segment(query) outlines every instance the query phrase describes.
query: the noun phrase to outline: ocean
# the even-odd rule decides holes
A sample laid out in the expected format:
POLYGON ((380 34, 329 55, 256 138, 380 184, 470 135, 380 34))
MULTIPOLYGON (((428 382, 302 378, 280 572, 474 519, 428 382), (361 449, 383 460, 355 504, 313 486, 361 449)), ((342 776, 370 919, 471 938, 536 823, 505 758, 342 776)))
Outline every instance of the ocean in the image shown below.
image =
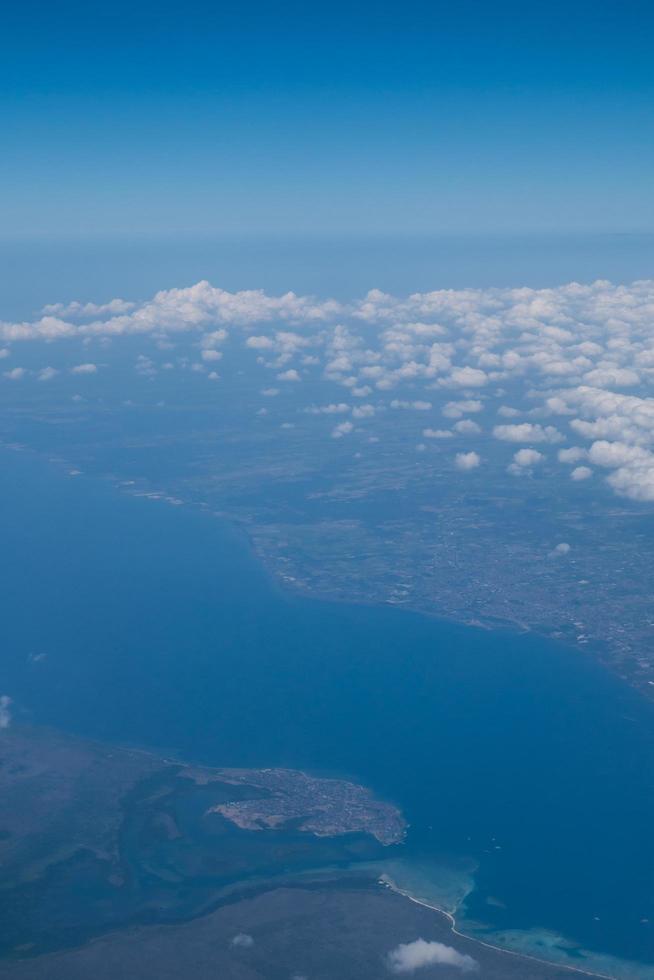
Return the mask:
POLYGON ((534 636, 476 630, 391 608, 333 604, 294 596, 280 589, 253 555, 243 532, 204 512, 131 495, 106 481, 70 476, 58 466, 26 453, 3 451, 0 469, 0 587, 3 637, 0 694, 10 695, 15 719, 54 726, 89 737, 150 748, 188 760, 223 766, 285 766, 354 778, 401 807, 411 826, 406 844, 389 854, 388 871, 399 886, 434 904, 456 906, 458 928, 484 939, 622 977, 654 974, 654 707, 586 655, 534 636))

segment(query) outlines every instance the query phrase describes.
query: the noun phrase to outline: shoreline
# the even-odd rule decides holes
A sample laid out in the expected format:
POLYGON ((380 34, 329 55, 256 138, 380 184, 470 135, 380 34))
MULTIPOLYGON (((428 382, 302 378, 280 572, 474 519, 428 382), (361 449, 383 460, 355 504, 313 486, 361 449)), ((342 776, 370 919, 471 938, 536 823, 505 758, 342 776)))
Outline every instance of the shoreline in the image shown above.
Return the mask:
POLYGON ((438 913, 443 916, 449 921, 452 933, 461 938, 478 944, 493 951, 532 961, 543 965, 562 969, 598 980, 616 980, 616 978, 609 975, 590 971, 582 968, 539 957, 488 942, 467 934, 459 930, 453 913, 443 908, 416 897, 406 890, 399 887, 388 874, 383 874, 378 878, 378 883, 414 903, 438 913))
MULTIPOLYGON (((188 501, 188 509, 215 519, 225 527, 247 547, 249 554, 264 574, 269 584, 273 586, 278 593, 292 599, 297 598, 337 605, 346 604, 356 606, 366 605, 375 608, 384 605, 377 602, 363 603, 358 600, 351 603, 341 598, 334 598, 312 595, 309 591, 305 593, 279 576, 275 569, 255 547, 246 525, 227 514, 205 510, 195 502, 188 501)), ((543 958, 508 947, 494 944, 464 933, 457 929, 455 916, 445 909, 416 898, 408 892, 401 889, 390 880, 383 883, 416 904, 422 905, 447 917, 454 934, 485 947, 546 965, 553 966, 587 976, 601 978, 605 980, 616 980, 610 974, 593 972, 573 965, 543 958)), ((474 629, 486 632, 503 632, 512 633, 517 632, 506 625, 492 627, 478 623, 467 623, 414 608, 407 604, 399 606, 411 614, 454 625, 463 629, 474 629)), ((186 767, 195 765, 201 767, 216 768, 205 762, 190 763, 181 761, 176 755, 176 751, 168 749, 163 756, 165 762, 186 767)), ((133 499, 139 496, 114 483, 114 477, 106 476, 106 485, 111 486, 112 491, 133 499)), ((124 747, 151 757, 158 757, 158 752, 138 746, 122 745, 124 747)), ((28 448, 28 454, 49 465, 57 461, 49 460, 41 453, 28 448)), ((561 641, 535 633, 550 642, 565 645, 561 641)), ((296 770, 312 776, 312 769, 301 768, 296 770)), ((626 682, 630 690, 640 694, 639 689, 626 682)), ((169 501, 164 498, 156 497, 162 503, 170 507, 169 501)), ((88 478, 96 482, 96 474, 91 474, 88 478)), ((361 786, 358 776, 353 782, 361 786)), ((567 647, 581 653, 576 647, 567 647)), ((4 446, 6 450, 12 447, 4 446)))

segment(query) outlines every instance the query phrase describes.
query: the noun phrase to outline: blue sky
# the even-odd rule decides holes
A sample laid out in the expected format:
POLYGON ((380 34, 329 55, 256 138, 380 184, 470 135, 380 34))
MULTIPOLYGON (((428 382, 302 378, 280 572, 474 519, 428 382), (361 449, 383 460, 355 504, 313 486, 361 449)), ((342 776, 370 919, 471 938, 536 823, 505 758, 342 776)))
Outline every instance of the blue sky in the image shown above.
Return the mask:
POLYGON ((647 3, 581 2, 524 5, 510 2, 249 4, 172 3, 48 4, 27 1, 6 12, 0 45, 3 151, 0 160, 0 218, 3 237, 368 235, 653 230, 653 8, 647 3))

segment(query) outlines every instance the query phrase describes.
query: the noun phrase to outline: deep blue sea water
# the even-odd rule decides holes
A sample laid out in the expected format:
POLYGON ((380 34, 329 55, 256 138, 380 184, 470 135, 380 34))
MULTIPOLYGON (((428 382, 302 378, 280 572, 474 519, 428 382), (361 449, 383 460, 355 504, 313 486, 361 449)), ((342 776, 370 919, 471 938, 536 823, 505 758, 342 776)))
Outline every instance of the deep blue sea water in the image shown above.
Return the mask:
POLYGON ((208 515, 121 493, 108 483, 66 475, 52 465, 26 454, 4 452, 0 458, 0 579, 2 642, 0 693, 12 696, 16 716, 98 738, 172 751, 187 759, 228 766, 290 766, 354 776, 401 806, 412 826, 404 854, 415 864, 466 855, 478 864, 476 891, 468 899, 465 916, 497 930, 550 930, 583 947, 628 959, 654 963, 654 709, 586 656, 534 637, 476 631, 390 608, 343 606, 284 595, 255 559, 241 533, 208 515))

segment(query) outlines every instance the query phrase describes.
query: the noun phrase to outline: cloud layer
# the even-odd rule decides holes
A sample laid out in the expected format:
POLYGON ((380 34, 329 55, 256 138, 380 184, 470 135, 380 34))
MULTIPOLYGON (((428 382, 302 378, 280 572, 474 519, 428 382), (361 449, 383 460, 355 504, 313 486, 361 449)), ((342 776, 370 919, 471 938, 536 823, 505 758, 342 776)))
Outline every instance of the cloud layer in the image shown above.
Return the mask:
MULTIPOLYGON (((586 486, 596 466, 614 492, 638 501, 654 501, 654 397, 649 397, 654 376, 654 279, 619 285, 601 280, 588 284, 572 283, 549 289, 440 290, 398 298, 374 289, 359 301, 344 303, 289 293, 273 297, 258 289, 231 293, 203 281, 188 288, 164 290, 142 304, 115 299, 103 304, 76 302, 46 306, 36 320, 19 323, 0 322, 0 340, 8 361, 3 379, 19 383, 33 378, 58 384, 55 368, 28 369, 15 362, 23 342, 38 340, 112 338, 128 335, 151 335, 164 349, 174 335, 185 335, 198 352, 192 367, 200 377, 220 381, 217 373, 208 369, 232 344, 242 347, 269 372, 274 386, 264 391, 300 389, 303 382, 318 378, 337 387, 334 413, 348 416, 330 429, 336 440, 349 435, 358 424, 374 416, 387 392, 387 407, 407 416, 436 414, 453 421, 451 430, 428 423, 420 427, 425 439, 482 438, 517 444, 542 454, 528 466, 516 455, 509 470, 516 476, 548 458, 542 450, 557 444, 574 443, 557 462, 575 465, 565 478, 586 486), (492 424, 483 426, 481 416, 495 414, 492 424)), ((139 372, 150 377, 165 366, 143 357, 139 372)), ((78 375, 95 373, 96 364, 87 360, 68 369, 78 375)))

